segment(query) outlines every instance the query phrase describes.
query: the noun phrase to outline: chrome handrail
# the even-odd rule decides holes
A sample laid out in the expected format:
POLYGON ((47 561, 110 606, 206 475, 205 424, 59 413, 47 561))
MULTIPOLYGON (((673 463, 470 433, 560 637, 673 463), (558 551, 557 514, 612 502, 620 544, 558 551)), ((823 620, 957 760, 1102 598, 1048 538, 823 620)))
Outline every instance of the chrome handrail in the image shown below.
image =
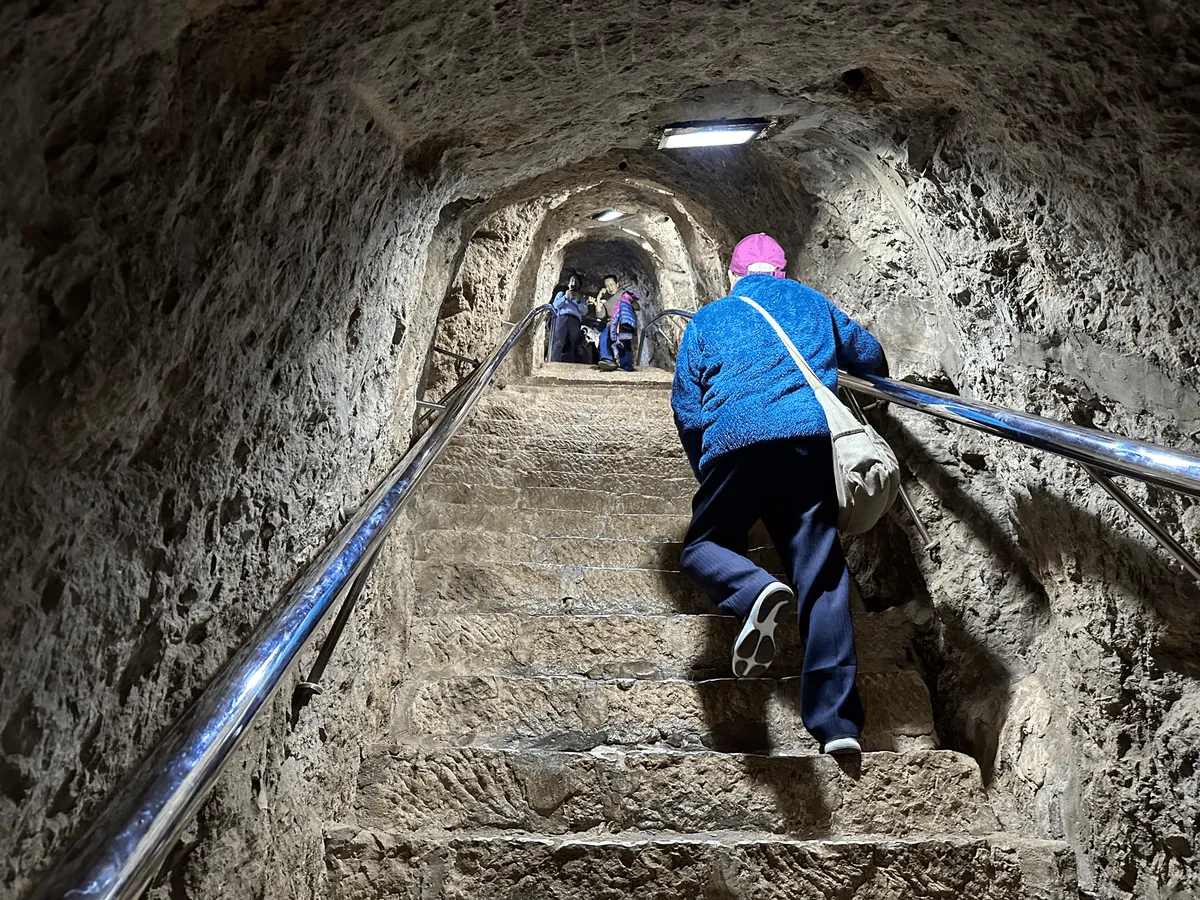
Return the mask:
POLYGON ((100 898, 107 900, 135 900, 154 876, 179 835, 208 794, 230 756, 338 598, 381 544, 400 509, 477 403, 511 349, 532 324, 553 311, 548 304, 529 311, 471 377, 474 381, 451 402, 438 421, 418 440, 373 491, 348 522, 292 584, 243 645, 210 682, 196 702, 187 710, 125 784, 112 794, 108 804, 78 842, 64 854, 30 898, 36 900, 100 898))
POLYGON ((840 371, 839 385, 871 398, 887 401, 1073 460, 1084 465, 1098 468, 1112 474, 1127 476, 1191 496, 1200 497, 1200 457, 1141 441, 1032 414, 1014 411, 982 401, 967 399, 925 387, 874 376, 855 376, 840 371))
POLYGON ((646 366, 646 361, 644 354, 646 339, 651 329, 661 320, 670 316, 679 316, 689 321, 693 316, 693 312, 681 309, 672 308, 664 310, 649 321, 641 330, 635 356, 639 365, 646 366))
POLYGON ((1125 476, 1193 497, 1200 497, 1200 457, 1146 442, 1000 407, 983 401, 969 400, 925 387, 873 376, 858 377, 839 371, 839 385, 864 396, 893 403, 1075 461, 1196 580, 1200 582, 1200 562, 1108 476, 1125 476))

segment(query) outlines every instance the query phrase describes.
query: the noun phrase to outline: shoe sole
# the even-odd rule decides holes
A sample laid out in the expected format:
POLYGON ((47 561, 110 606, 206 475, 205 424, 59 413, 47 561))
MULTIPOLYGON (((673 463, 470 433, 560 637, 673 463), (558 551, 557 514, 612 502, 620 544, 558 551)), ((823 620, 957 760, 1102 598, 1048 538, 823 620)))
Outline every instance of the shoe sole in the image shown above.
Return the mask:
POLYGON ((741 678, 759 677, 765 673, 774 660, 776 649, 774 634, 779 613, 793 596, 790 590, 780 587, 756 602, 734 644, 732 667, 735 676, 741 678))
POLYGON ((821 751, 827 755, 838 756, 858 755, 861 754, 861 746, 856 739, 843 739, 836 739, 825 746, 821 751))

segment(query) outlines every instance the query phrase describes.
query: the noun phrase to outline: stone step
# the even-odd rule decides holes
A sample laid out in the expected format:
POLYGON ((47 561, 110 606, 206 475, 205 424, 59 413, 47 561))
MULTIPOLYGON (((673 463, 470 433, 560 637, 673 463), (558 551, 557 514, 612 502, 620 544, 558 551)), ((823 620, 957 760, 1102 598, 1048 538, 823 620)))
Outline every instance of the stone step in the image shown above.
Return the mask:
POLYGON ((603 370, 591 365, 564 363, 543 363, 530 375, 507 383, 529 386, 581 386, 604 385, 640 389, 670 391, 674 376, 673 371, 652 367, 639 367, 633 372, 603 370))
POLYGON ((800 837, 884 834, 989 833, 999 826, 986 801, 977 763, 969 757, 949 751, 916 751, 910 754, 868 753, 853 761, 818 755, 769 757, 734 754, 649 751, 586 753, 478 748, 428 748, 409 745, 370 745, 363 750, 355 803, 356 821, 366 827, 409 831, 522 830, 554 835, 581 832, 637 830, 689 833, 742 829, 800 837))
MULTIPOLYGON (((603 473, 615 476, 633 476, 690 479, 694 488, 697 482, 684 455, 660 456, 619 455, 574 451, 547 451, 536 447, 486 446, 481 442, 452 443, 434 468, 433 473, 453 472, 457 475, 510 469, 521 472, 603 473)), ((477 477, 469 480, 483 480, 477 477)))
POLYGON ((623 392, 573 388, 543 389, 506 388, 489 392, 482 397, 476 407, 477 412, 474 418, 495 418, 510 421, 536 423, 540 427, 547 425, 582 424, 616 425, 620 423, 643 422, 660 423, 673 428, 673 412, 667 392, 637 394, 633 398, 623 392))
MULTIPOLYGON (((574 492, 624 496, 633 495, 677 506, 682 502, 687 504, 688 511, 698 483, 689 471, 685 476, 669 476, 631 472, 619 472, 603 469, 521 469, 509 466, 447 467, 437 466, 425 483, 425 491, 462 486, 473 488, 474 496, 495 494, 501 498, 511 497, 514 489, 521 494, 540 497, 539 506, 552 491, 568 492, 567 502, 575 502, 574 492)), ((595 508, 597 498, 588 497, 583 508, 595 508)), ((501 501, 495 505, 507 505, 501 501)))
POLYGON ((528 509, 562 509, 614 514, 663 514, 691 516, 691 493, 673 499, 647 495, 623 488, 616 490, 590 490, 565 487, 518 487, 480 483, 434 483, 422 484, 420 491, 423 498, 437 502, 496 506, 516 511, 528 509))
POLYGON ((568 420, 577 413, 582 413, 589 421, 595 413, 602 412, 608 419, 616 416, 622 418, 659 416, 671 423, 673 416, 670 392, 665 390, 629 393, 619 390, 598 389, 590 386, 539 386, 517 385, 489 392, 482 397, 477 408, 518 413, 528 412, 540 421, 552 422, 568 420))
MULTIPOLYGON (((578 510, 512 509, 481 503, 445 503, 419 494, 410 509, 415 527, 422 529, 457 529, 473 532, 517 533, 548 538, 576 537, 580 538, 635 539, 650 542, 677 542, 682 540, 690 523, 690 514, 609 514, 578 510)), ((760 528, 751 535, 760 538, 764 534, 760 528)))
MULTIPOLYGON (((411 703, 400 703, 399 736, 426 735, 457 746, 529 747, 581 751, 605 745, 780 754, 810 752, 817 746, 800 721, 800 683, 798 678, 691 681, 594 680, 576 677, 507 677, 486 675, 430 680, 411 686, 411 703)), ((864 750, 904 751, 937 747, 927 687, 916 671, 904 669, 881 674, 861 673, 857 684, 868 716, 862 739, 864 750)))
POLYGON ((743 832, 720 832, 698 836, 667 836, 641 832, 552 838, 512 833, 431 836, 330 825, 324 834, 330 900, 379 900, 386 897, 437 900, 680 900, 957 900, 1074 900, 1078 897, 1073 855, 1067 844, 1005 836, 805 840, 743 832))
POLYGON ((455 439, 459 444, 467 444, 482 437, 531 444, 544 444, 555 440, 578 446, 603 446, 608 451, 634 450, 644 455, 663 453, 681 454, 682 450, 677 432, 669 418, 654 423, 613 421, 597 424, 588 424, 571 421, 551 426, 525 420, 505 420, 487 417, 477 412, 460 429, 455 439))
POLYGON ((665 570, 509 563, 498 564, 439 561, 414 562, 415 609, 420 616, 446 612, 519 612, 530 615, 543 614, 621 613, 640 614, 710 613, 715 610, 710 600, 682 572, 665 570))
MULTIPOLYGON (((621 538, 540 537, 511 531, 503 532, 481 530, 427 529, 414 536, 415 559, 448 562, 474 561, 480 563, 519 561, 555 565, 597 565, 679 570, 681 541, 645 541, 635 538, 621 538)), ((762 529, 756 529, 748 557, 773 572, 782 570, 778 556, 762 529)))
POLYGON ((590 430, 568 435, 542 435, 531 430, 506 436, 466 431, 462 432, 451 442, 450 447, 470 448, 491 451, 514 451, 524 454, 535 453, 583 453, 609 457, 624 470, 629 459, 642 460, 664 457, 687 465, 687 460, 677 436, 669 437, 664 433, 652 441, 640 441, 636 435, 599 433, 590 430))
MULTIPOLYGON (((450 615, 414 618, 410 631, 408 659, 412 667, 427 678, 479 674, 510 675, 577 675, 591 678, 698 679, 730 676, 732 644, 742 624, 735 618, 713 615, 641 616, 529 616, 512 614, 450 615)), ((872 614, 860 610, 855 613, 856 643, 860 672, 882 672, 913 667, 911 655, 912 626, 901 609, 872 614)), ((799 674, 803 656, 793 609, 776 630, 777 654, 769 674, 774 677, 799 674)))

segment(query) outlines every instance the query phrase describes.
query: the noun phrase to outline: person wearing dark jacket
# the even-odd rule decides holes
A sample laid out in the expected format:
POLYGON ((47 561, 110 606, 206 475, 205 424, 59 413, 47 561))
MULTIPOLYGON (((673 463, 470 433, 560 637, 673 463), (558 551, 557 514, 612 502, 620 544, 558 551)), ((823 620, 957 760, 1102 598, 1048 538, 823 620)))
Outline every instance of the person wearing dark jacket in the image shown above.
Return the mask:
POLYGON ((682 336, 671 402, 680 439, 699 482, 680 565, 724 613, 744 620, 733 649, 732 668, 737 677, 761 677, 774 658, 776 617, 788 602, 799 597, 799 624, 804 645, 801 714, 806 727, 828 753, 857 753, 864 714, 855 684, 857 666, 849 602, 849 575, 836 527, 838 513, 830 434, 823 412, 811 388, 771 326, 740 295, 755 300, 778 321, 824 384, 836 390, 838 367, 855 374, 872 374, 887 365, 879 342, 820 293, 785 276, 786 258, 781 247, 765 233, 745 237, 735 248, 730 267, 733 294, 698 310, 682 336), (782 558, 791 586, 786 585, 746 558, 749 529, 761 518, 782 558))

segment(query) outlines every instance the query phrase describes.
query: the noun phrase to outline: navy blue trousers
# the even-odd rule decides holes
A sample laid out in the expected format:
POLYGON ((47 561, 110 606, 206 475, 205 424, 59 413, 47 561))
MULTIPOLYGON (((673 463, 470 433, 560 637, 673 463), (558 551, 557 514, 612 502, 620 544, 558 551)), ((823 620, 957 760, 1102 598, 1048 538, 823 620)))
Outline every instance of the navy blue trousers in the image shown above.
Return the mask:
POLYGON ((554 330, 552 346, 551 361, 574 363, 583 363, 583 342, 581 320, 573 315, 559 314, 554 330))
POLYGON ((748 532, 760 518, 776 546, 798 600, 800 635, 805 647, 802 674, 801 718, 811 734, 823 743, 840 736, 859 736, 865 716, 855 684, 857 664, 849 602, 849 574, 836 526, 838 507, 832 473, 832 449, 828 438, 765 442, 726 454, 709 466, 693 499, 693 515, 681 555, 682 568, 725 614, 744 617, 762 589, 777 579, 748 559, 748 532))

